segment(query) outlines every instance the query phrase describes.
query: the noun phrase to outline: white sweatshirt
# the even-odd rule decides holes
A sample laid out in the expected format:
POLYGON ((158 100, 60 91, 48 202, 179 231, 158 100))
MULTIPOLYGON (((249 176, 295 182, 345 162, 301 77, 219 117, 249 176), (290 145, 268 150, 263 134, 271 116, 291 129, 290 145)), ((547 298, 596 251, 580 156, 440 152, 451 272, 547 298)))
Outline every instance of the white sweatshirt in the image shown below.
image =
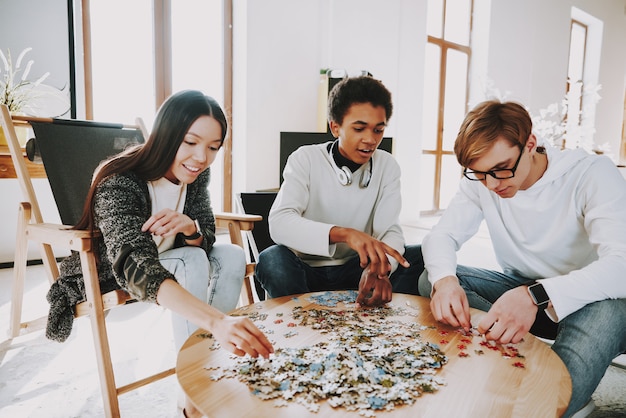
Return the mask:
MULTIPOLYGON (((398 220, 401 207, 400 180, 400 167, 390 153, 377 149, 372 156, 372 178, 367 188, 360 188, 359 183, 363 170, 369 170, 369 164, 364 164, 352 174, 352 184, 345 186, 340 183, 328 150, 329 143, 303 146, 290 155, 283 172, 284 181, 269 214, 270 234, 274 242, 288 247, 310 266, 340 265, 357 253, 344 243, 329 244, 330 229, 334 226, 352 228, 366 233, 384 242, 403 254, 405 240, 398 220)), ((399 262, 389 257, 394 272, 399 262)))
POLYGON ((456 195, 438 223, 425 238, 421 245, 431 284, 446 276, 456 274, 456 253, 464 242, 474 235, 484 219, 488 228, 497 260, 504 272, 511 272, 533 279, 540 279, 552 302, 554 309, 547 312, 553 320, 559 321, 589 303, 605 299, 626 298, 626 182, 609 158, 589 154, 582 150, 559 151, 547 146, 548 166, 542 177, 527 190, 520 190, 513 198, 503 199, 487 189, 482 183, 463 178, 456 195))

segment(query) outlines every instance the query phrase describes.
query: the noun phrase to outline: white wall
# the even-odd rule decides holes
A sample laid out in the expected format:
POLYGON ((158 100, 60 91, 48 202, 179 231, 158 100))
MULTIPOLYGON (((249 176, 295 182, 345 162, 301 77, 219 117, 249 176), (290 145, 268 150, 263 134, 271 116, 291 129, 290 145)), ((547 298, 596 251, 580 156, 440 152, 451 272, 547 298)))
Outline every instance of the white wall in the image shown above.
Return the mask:
POLYGON ((526 0, 522 2, 511 0, 496 0, 492 2, 487 69, 487 75, 498 89, 510 92, 509 99, 520 101, 533 110, 535 102, 540 107, 545 107, 564 94, 567 71, 570 15, 569 8, 561 1, 526 0))
POLYGON ((34 60, 30 73, 29 79, 35 80, 46 72, 51 73, 44 83, 61 89, 69 85, 69 43, 67 12, 67 0, 0 0, 0 48, 5 52, 10 48, 14 61, 22 50, 28 47, 34 48, 25 56, 23 65, 30 60, 34 60))
POLYGON ((596 115, 596 142, 601 143, 606 141, 610 143, 612 153, 616 159, 620 152, 620 140, 622 132, 626 86, 626 1, 621 0, 604 1, 600 2, 593 0, 580 0, 573 2, 576 6, 604 22, 604 29, 602 38, 603 46, 600 56, 599 83, 603 86, 599 94, 603 97, 598 104, 596 115))
POLYGON ((560 101, 564 95, 567 70, 571 6, 575 6, 604 22, 601 51, 591 51, 600 55, 598 82, 602 87, 600 92, 601 98, 597 106, 595 143, 609 142, 612 154, 616 159, 619 155, 624 105, 626 62, 626 0, 601 1, 589 0, 555 0, 551 1, 537 0, 493 0, 492 4, 486 74, 499 90, 510 92, 509 99, 523 102, 533 114, 553 103, 560 101))
MULTIPOLYGON (((5 52, 10 49, 14 61, 24 48, 30 47, 34 48, 25 57, 22 66, 29 60, 33 60, 29 79, 35 79, 50 71, 50 76, 46 79, 45 83, 61 89, 69 84, 69 63, 67 23, 67 0, 0 0, 0 48, 5 52)), ((0 179, 0 195, 2 199, 0 203, 0 263, 13 262, 16 231, 17 212, 19 203, 22 199, 22 194, 16 179, 0 179)), ((41 197, 39 201, 44 219, 48 222, 60 222, 58 212, 47 181, 43 179, 35 179, 34 184, 37 194, 41 197)), ((39 250, 32 244, 29 248, 29 259, 40 259, 39 250)))
POLYGON ((235 81, 233 133, 234 162, 233 173, 233 191, 240 192, 279 187, 279 136, 281 131, 315 131, 317 126, 317 89, 320 68, 344 69, 350 74, 357 74, 364 69, 383 81, 392 93, 394 101, 394 112, 385 135, 394 137, 394 153, 403 167, 403 195, 406 218, 416 220, 418 216, 417 203, 418 166, 415 162, 419 159, 423 62, 422 58, 425 45, 425 3, 408 0, 330 0, 310 1, 267 0, 263 1, 235 1, 235 81), (238 26, 237 22, 246 20, 247 26, 238 26), (242 54, 241 45, 245 45, 246 52, 242 54))

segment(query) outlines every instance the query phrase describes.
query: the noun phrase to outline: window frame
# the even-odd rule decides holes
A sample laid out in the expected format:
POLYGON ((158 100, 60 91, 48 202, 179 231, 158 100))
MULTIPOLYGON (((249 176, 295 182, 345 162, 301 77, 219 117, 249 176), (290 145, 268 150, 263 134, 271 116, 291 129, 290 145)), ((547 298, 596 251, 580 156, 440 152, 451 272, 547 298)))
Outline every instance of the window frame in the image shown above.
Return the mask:
MULTIPOLYGON (((171 0, 153 0, 153 22, 154 26, 153 37, 154 46, 155 96, 155 109, 159 108, 162 103, 172 94, 172 55, 171 0)), ((84 83, 85 116, 86 120, 93 120, 93 102, 91 28, 90 0, 81 0, 84 83)), ((221 0, 223 9, 223 36, 224 93, 224 109, 232 109, 233 73, 233 0, 221 0)), ((229 127, 223 147, 223 194, 222 198, 223 206, 221 210, 232 212, 233 191, 232 186, 232 143, 233 139, 232 130, 232 114, 226 111, 229 127)))
MULTIPOLYGON (((422 148, 422 155, 427 155, 434 156, 435 160, 434 164, 435 168, 433 179, 433 192, 431 209, 419 211, 421 215, 436 215, 441 213, 445 208, 441 208, 441 192, 443 161, 444 156, 454 156, 454 150, 444 150, 444 121, 447 65, 448 51, 454 50, 467 55, 465 106, 467 112, 467 100, 469 96, 470 83, 469 83, 471 59, 471 39, 472 35, 474 2, 473 0, 469 0, 470 6, 469 38, 467 46, 446 40, 445 35, 446 14, 447 0, 443 0, 441 31, 441 38, 427 34, 427 43, 432 44, 438 47, 440 51, 439 63, 440 67, 437 110, 437 137, 435 142, 436 146, 435 149, 426 149, 422 148)), ((460 171, 459 176, 463 175, 460 171)))

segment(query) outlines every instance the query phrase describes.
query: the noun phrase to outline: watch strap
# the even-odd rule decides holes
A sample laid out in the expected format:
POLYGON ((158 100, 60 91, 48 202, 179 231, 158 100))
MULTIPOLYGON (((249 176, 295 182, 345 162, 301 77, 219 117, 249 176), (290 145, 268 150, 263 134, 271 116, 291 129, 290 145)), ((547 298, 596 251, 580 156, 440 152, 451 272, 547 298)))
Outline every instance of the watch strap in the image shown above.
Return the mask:
POLYGON ((199 223, 197 219, 193 221, 195 222, 196 228, 196 232, 190 235, 187 235, 183 234, 184 239, 187 240, 195 240, 201 237, 202 235, 201 228, 199 223))

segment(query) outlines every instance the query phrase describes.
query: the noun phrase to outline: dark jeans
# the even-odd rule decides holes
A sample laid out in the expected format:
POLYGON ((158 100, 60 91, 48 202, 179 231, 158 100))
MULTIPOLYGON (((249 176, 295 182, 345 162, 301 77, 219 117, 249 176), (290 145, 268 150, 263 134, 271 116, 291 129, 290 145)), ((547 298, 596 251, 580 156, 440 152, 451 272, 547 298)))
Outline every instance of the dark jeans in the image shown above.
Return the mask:
MULTIPOLYGON (((361 274, 363 270, 360 266, 358 256, 351 258, 344 265, 317 267, 312 267, 305 263, 288 248, 281 245, 273 245, 260 253, 255 273, 257 279, 272 298, 294 294, 330 290, 339 290, 358 289, 361 274)), ((410 264, 409 269, 399 266, 389 278, 392 284, 393 292, 418 295, 417 283, 424 266, 420 245, 410 245, 405 247, 404 256, 410 264)))

